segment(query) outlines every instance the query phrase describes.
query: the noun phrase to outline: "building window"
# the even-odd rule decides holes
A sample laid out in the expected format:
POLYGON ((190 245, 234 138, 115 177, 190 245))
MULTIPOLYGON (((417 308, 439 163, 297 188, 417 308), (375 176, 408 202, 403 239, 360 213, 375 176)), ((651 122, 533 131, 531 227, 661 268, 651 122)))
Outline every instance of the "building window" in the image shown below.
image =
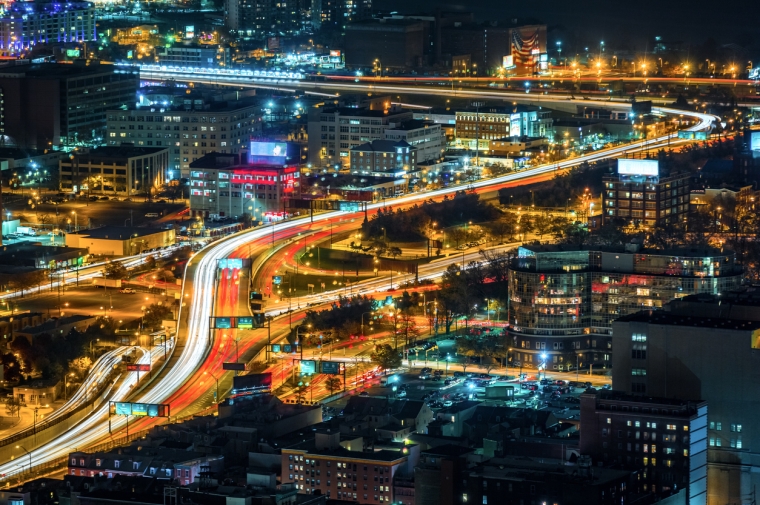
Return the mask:
POLYGON ((646 369, 640 368, 632 368, 631 372, 632 376, 646 376, 646 369))

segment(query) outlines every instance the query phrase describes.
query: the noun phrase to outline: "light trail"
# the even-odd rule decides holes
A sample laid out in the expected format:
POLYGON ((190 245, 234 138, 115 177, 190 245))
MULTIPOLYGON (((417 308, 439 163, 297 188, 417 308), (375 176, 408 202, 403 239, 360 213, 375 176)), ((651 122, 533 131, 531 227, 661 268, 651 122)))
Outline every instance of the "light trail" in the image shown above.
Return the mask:
MULTIPOLYGON (((306 218, 301 218, 251 230, 242 231, 207 246, 189 261, 183 280, 183 300, 189 294, 188 322, 178 328, 178 335, 182 332, 186 334, 185 345, 173 367, 136 401, 143 403, 165 403, 200 367, 211 348, 212 338, 209 327, 209 320, 214 314, 218 261, 234 254, 236 250, 255 240, 265 241, 274 234, 296 230, 305 225, 312 228, 338 217, 350 217, 346 212, 334 211, 313 216, 313 223, 306 218)), ((539 166, 516 173, 470 183, 465 186, 456 186, 420 193, 409 194, 392 200, 395 205, 407 205, 415 202, 444 196, 466 188, 481 189, 573 167, 585 162, 623 155, 629 152, 641 151, 665 145, 674 135, 666 135, 657 138, 629 145, 615 147, 573 159, 539 166)), ((90 416, 57 439, 32 451, 32 463, 37 465, 63 457, 73 448, 85 448, 109 436, 105 417, 109 411, 106 403, 90 416)), ((696 117, 700 122, 688 130, 695 131, 710 128, 716 117, 711 115, 665 108, 658 108, 663 113, 696 117)), ((136 372, 129 372, 126 379, 114 393, 112 399, 117 400, 128 396, 136 380, 136 372)), ((20 472, 17 461, 0 465, 0 473, 10 476, 20 472)), ((155 347, 150 358, 146 354, 138 361, 146 363, 164 352, 160 347, 155 347)), ((127 423, 123 418, 113 418, 111 423, 114 433, 127 423)), ((387 206, 385 202, 368 204, 368 210, 375 210, 387 206)), ((184 308, 180 308, 179 322, 184 308)))

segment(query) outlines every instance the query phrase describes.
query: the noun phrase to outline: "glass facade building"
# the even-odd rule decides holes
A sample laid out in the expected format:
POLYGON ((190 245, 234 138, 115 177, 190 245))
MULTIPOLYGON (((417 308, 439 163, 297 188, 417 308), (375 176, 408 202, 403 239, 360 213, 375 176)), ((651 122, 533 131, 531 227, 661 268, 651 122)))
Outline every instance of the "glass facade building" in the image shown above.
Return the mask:
POLYGON ((734 253, 715 250, 634 251, 572 248, 553 245, 520 247, 510 267, 509 286, 510 357, 513 365, 536 368, 545 362, 548 370, 573 370, 578 366, 584 368, 590 365, 606 367, 611 365, 612 355, 611 325, 614 319, 648 308, 660 308, 670 300, 698 293, 720 294, 737 288, 742 280, 741 268, 736 265, 734 253))

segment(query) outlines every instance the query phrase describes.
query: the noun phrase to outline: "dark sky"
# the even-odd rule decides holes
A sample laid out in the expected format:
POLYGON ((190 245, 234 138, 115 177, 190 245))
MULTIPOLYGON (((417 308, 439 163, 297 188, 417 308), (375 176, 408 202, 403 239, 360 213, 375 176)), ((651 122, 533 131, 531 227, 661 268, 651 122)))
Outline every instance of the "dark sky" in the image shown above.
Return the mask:
POLYGON ((737 2, 710 0, 526 0, 519 1, 497 0, 374 0, 373 8, 396 10, 400 12, 433 11, 437 6, 443 9, 473 11, 479 21, 518 18, 535 18, 543 21, 551 27, 563 27, 568 31, 560 37, 572 40, 574 34, 579 37, 587 36, 589 40, 577 44, 591 44, 593 40, 603 40, 610 45, 615 42, 635 44, 635 50, 643 51, 646 40, 656 36, 698 45, 703 43, 708 37, 713 37, 720 43, 725 43, 752 40, 755 47, 760 43, 760 0, 741 0, 737 2))

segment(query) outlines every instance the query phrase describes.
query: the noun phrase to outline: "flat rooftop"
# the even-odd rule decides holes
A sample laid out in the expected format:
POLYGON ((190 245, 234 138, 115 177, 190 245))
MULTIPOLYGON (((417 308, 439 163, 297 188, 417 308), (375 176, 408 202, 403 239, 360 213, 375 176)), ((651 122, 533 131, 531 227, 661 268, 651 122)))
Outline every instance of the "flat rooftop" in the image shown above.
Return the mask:
POLYGON ((139 157, 158 153, 170 149, 167 147, 163 148, 157 147, 139 147, 129 144, 124 144, 117 146, 103 146, 93 149, 88 152, 79 154, 78 157, 81 160, 105 160, 124 161, 130 158, 139 157))
POLYGON ((668 311, 660 310, 648 310, 639 312, 618 318, 615 322, 639 322, 660 325, 696 327, 749 331, 754 331, 760 329, 760 321, 741 320, 731 319, 724 319, 713 317, 699 317, 679 315, 674 315, 668 311))
POLYGON ((76 63, 72 64, 56 63, 44 63, 40 64, 11 64, 4 66, 0 66, 0 78, 5 77, 13 77, 17 78, 24 77, 40 78, 44 79, 51 78, 58 78, 75 77, 105 73, 113 73, 116 67, 112 64, 104 64, 92 63, 88 64, 76 63))
POLYGON ((71 233, 77 235, 100 239, 127 240, 133 237, 147 236, 168 231, 160 228, 132 227, 105 226, 71 233))

